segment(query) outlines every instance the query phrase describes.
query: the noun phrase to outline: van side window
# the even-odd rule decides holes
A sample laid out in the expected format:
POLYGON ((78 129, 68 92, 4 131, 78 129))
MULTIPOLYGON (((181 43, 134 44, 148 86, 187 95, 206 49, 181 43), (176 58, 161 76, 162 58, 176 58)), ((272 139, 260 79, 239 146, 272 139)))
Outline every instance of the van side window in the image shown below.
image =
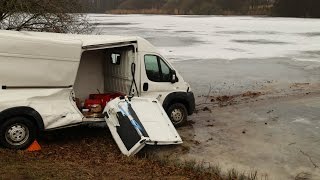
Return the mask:
POLYGON ((145 62, 146 72, 149 80, 157 82, 159 82, 161 81, 159 68, 158 61, 157 57, 155 56, 150 55, 146 55, 145 58, 145 62))
POLYGON ((147 75, 149 80, 156 82, 171 82, 171 71, 167 64, 159 57, 154 55, 145 55, 145 66, 147 75))
POLYGON ((160 61, 162 76, 162 81, 165 82, 170 82, 171 80, 171 71, 170 69, 160 57, 159 61, 160 61))

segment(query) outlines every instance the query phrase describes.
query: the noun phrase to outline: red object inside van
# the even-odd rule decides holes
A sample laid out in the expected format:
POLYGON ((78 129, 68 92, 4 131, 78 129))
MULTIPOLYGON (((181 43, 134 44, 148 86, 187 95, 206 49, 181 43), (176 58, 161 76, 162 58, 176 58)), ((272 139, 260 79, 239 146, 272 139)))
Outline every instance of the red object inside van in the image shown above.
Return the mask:
POLYGON ((84 104, 84 108, 86 109, 90 109, 92 107, 90 106, 97 105, 101 105, 102 107, 102 101, 99 99, 86 99, 84 104))
POLYGON ((91 94, 89 95, 89 99, 86 99, 85 102, 85 108, 89 109, 92 105, 96 105, 97 104, 101 105, 103 109, 104 109, 104 108, 109 101, 118 97, 123 96, 123 94, 117 93, 107 93, 103 94, 91 94))

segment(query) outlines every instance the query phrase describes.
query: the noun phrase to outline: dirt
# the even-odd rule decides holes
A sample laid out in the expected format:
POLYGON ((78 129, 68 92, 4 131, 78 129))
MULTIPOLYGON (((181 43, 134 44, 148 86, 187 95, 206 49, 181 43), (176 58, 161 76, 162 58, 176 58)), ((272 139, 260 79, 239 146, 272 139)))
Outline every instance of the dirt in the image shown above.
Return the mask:
POLYGON ((102 128, 82 126, 83 127, 70 128, 47 133, 43 134, 39 140, 42 150, 38 152, 17 151, 5 149, 0 149, 0 179, 207 179, 211 176, 204 174, 200 174, 191 169, 184 168, 159 162, 158 159, 146 158, 147 154, 140 154, 134 157, 127 157, 121 154, 112 138, 110 133, 106 128, 102 128))
MULTIPOLYGON (((267 94, 266 93, 260 92, 258 92, 248 91, 243 93, 232 95, 225 95, 213 96, 211 95, 207 96, 201 95, 203 96, 198 96, 198 99, 205 99, 205 103, 198 103, 197 105, 198 107, 201 106, 202 108, 200 109, 203 111, 212 112, 211 108, 208 106, 218 107, 223 107, 237 104, 249 101, 255 100, 259 97, 267 94), (203 105, 209 105, 207 106, 202 107, 203 105), (208 102, 208 99, 210 99, 210 102, 208 102)), ((199 108, 195 109, 195 113, 197 113, 199 112, 199 108)))
POLYGON ((208 112, 212 112, 213 108, 220 107, 224 107, 241 104, 249 103, 266 100, 274 98, 290 96, 309 95, 318 91, 320 84, 318 83, 291 83, 285 86, 280 90, 275 90, 272 88, 274 81, 267 81, 270 85, 270 87, 265 86, 265 87, 259 90, 255 91, 245 91, 240 93, 230 94, 216 94, 210 91, 208 95, 197 95, 197 101, 195 113, 201 112, 203 111, 208 112))

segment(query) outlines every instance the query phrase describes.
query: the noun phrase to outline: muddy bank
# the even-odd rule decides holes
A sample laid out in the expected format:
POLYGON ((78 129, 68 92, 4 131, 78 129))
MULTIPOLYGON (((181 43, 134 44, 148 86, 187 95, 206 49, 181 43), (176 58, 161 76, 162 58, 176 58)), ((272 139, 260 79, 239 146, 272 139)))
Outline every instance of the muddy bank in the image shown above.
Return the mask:
MULTIPOLYGON (((293 179, 297 178, 320 179, 320 155, 317 149, 320 149, 320 130, 320 92, 316 93, 305 93, 298 95, 265 98, 264 95, 250 97, 251 101, 247 102, 241 101, 235 104, 219 106, 212 106, 204 105, 198 106, 198 112, 191 116, 188 125, 178 129, 181 136, 184 141, 184 145, 177 147, 164 147, 156 152, 165 157, 170 157, 191 160, 191 159, 211 165, 217 165, 225 171, 229 169, 234 168, 242 172, 251 172, 258 171, 258 177, 263 179, 265 178, 273 180, 282 179, 293 179)), ((231 98, 222 96, 214 99, 222 99, 227 101, 231 98)), ((243 98, 240 95, 235 98, 243 98)))
POLYGON ((320 155, 316 149, 320 149, 320 130, 320 64, 315 62, 299 62, 286 59, 274 58, 275 59, 227 61, 223 60, 201 60, 174 62, 175 66, 183 76, 191 85, 196 95, 196 110, 194 115, 190 117, 187 126, 178 129, 184 143, 181 147, 164 147, 155 152, 165 157, 179 158, 185 160, 194 160, 212 165, 217 165, 225 171, 232 168, 249 173, 258 170, 258 178, 277 179, 292 179, 299 178, 320 179, 320 172, 318 167, 320 163, 320 155))

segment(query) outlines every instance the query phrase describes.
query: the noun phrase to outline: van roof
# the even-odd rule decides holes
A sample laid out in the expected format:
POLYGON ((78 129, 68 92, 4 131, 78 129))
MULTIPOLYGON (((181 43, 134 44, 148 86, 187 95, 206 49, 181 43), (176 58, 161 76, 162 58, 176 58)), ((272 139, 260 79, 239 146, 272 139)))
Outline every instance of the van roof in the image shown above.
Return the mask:
POLYGON ((83 51, 97 48, 104 48, 136 42, 138 43, 138 52, 157 53, 157 51, 149 42, 144 39, 139 37, 121 36, 93 35, 86 35, 64 34, 37 32, 23 32, 0 30, 0 86, 14 87, 29 86, 33 87, 38 86, 44 87, 45 86, 66 86, 73 85, 78 69, 79 62, 83 51))
POLYGON ((139 50, 141 51, 152 52, 158 52, 154 46, 149 43, 149 42, 142 38, 137 36, 125 36, 103 35, 92 35, 72 34, 52 33, 44 32, 40 32, 20 31, 16 31, 0 30, 0 37, 7 37, 8 40, 10 40, 10 36, 13 36, 21 38, 28 38, 26 39, 34 38, 34 40, 39 39, 43 40, 45 39, 56 42, 59 41, 64 43, 62 44, 64 44, 68 42, 71 44, 75 44, 73 43, 80 41, 82 42, 82 47, 92 46, 99 45, 104 45, 120 43, 125 42, 137 42, 139 45, 139 50))

